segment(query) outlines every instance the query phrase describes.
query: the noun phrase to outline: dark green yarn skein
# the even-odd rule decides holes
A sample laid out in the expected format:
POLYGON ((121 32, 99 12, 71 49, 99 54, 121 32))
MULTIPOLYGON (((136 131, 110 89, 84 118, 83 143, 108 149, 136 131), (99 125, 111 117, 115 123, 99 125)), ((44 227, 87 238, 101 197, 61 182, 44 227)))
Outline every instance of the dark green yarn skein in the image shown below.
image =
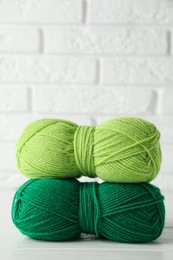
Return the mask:
POLYGON ((104 237, 111 240, 125 242, 144 242, 151 241, 159 237, 163 231, 165 217, 164 198, 157 187, 147 183, 136 184, 104 183, 100 184, 96 183, 81 183, 75 179, 35 179, 30 180, 23 184, 15 194, 12 207, 12 219, 17 228, 24 234, 35 239, 46 240, 66 240, 78 237, 82 233, 94 234, 98 237, 104 237))

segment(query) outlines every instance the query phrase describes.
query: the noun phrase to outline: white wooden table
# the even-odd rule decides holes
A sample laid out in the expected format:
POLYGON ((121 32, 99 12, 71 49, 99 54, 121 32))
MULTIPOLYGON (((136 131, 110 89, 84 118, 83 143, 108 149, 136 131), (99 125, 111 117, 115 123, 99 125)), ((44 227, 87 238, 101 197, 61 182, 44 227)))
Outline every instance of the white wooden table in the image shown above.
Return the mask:
POLYGON ((173 260, 173 228, 165 228, 161 237, 154 242, 142 244, 127 244, 104 240, 97 240, 90 236, 85 236, 84 238, 80 238, 76 240, 64 242, 52 242, 40 241, 28 238, 20 233, 13 224, 11 220, 11 205, 14 193, 7 191, 5 192, 0 192, 0 260, 27 260, 33 259, 42 260, 46 259, 49 260, 56 259, 60 260, 73 259, 88 259, 93 260, 97 259, 101 260, 103 259, 108 260, 112 259, 125 260, 144 260, 142 259, 151 260, 155 259, 158 260, 173 260))

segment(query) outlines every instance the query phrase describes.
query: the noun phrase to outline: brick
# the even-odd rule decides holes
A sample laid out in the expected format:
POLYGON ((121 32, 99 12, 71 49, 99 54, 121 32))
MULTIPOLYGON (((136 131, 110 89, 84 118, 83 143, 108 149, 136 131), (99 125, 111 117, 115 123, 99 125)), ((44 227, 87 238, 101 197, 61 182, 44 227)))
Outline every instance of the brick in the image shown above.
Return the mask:
POLYGON ((167 193, 173 192, 173 185, 172 187, 173 180, 173 176, 172 172, 171 174, 163 173, 165 172, 160 172, 156 178, 156 179, 153 180, 152 183, 161 189, 162 192, 167 193))
POLYGON ((172 206, 172 202, 173 194, 170 192, 165 192, 163 193, 164 197, 164 201, 166 210, 166 212, 165 227, 169 227, 169 228, 173 226, 173 215, 172 206))
POLYGON ((10 57, 4 56, 0 56, 0 82, 4 82, 11 83, 16 82, 25 83, 23 82, 32 83, 90 83, 95 82, 96 78, 96 63, 94 59, 80 58, 68 58, 44 56, 9 56, 10 57))
POLYGON ((171 30, 168 34, 168 42, 169 48, 168 53, 169 53, 173 54, 173 30, 171 30))
POLYGON ((166 114, 173 114, 173 90, 172 88, 168 88, 166 89, 162 89, 161 94, 160 103, 161 101, 160 107, 161 113, 166 114))
POLYGON ((0 153, 0 170, 15 170, 16 168, 16 156, 15 147, 15 143, 0 143, 0 148, 1 146, 0 153))
POLYGON ((34 116, 30 114, 19 114, 21 115, 15 114, 0 114, 0 123, 1 121, 0 128, 0 141, 14 141, 16 142, 24 128, 24 127, 32 121, 34 120, 34 116))
MULTIPOLYGON (((0 173, 0 191, 14 190, 15 191, 25 182, 29 179, 26 178, 16 170, 14 171, 7 171, 1 170, 0 173)), ((13 197, 13 195, 11 199, 12 201, 13 197)))
POLYGON ((6 52, 10 53, 10 52, 14 53, 19 52, 38 52, 39 50, 39 32, 36 28, 24 27, 13 27, 15 26, 10 27, 4 26, 0 26, 0 52, 6 52))
POLYGON ((93 27, 85 28, 87 27, 49 27, 45 29, 45 51, 48 53, 62 53, 85 54, 149 54, 163 54, 167 52, 167 35, 165 30, 157 29, 131 29, 111 27, 106 28, 104 27, 99 28, 93 27))
POLYGON ((172 174, 173 170, 173 161, 172 157, 173 153, 173 144, 162 144, 162 161, 161 170, 162 172, 172 174))
POLYGON ((50 113, 66 113, 73 114, 89 113, 93 114, 106 113, 122 113, 126 112, 131 113, 149 113, 154 113, 155 107, 157 103, 157 92, 150 90, 128 89, 130 90, 119 88, 103 88, 105 89, 95 87, 75 88, 61 88, 49 87, 45 88, 35 87, 33 90, 33 108, 34 112, 50 113))
POLYGON ((102 76, 102 83, 117 84, 155 84, 168 84, 173 83, 173 59, 171 58, 158 57, 152 58, 142 58, 144 57, 137 58, 133 57, 123 58, 118 57, 116 58, 108 58, 104 60, 103 65, 103 69, 101 74, 102 76))
POLYGON ((10 87, 4 86, 0 86, 0 112, 23 112, 27 111, 28 108, 28 104, 27 99, 28 89, 26 88, 22 88, 15 86, 10 87))
POLYGON ((13 22, 20 23, 24 22, 31 23, 80 23, 82 20, 82 0, 50 0, 52 1, 44 0, 21 0, 6 0, 4 1, 0 1, 0 22, 13 22))
POLYGON ((88 11, 88 15, 89 13, 88 19, 89 23, 98 24, 153 24, 151 23, 158 24, 166 24, 173 23, 173 8, 172 1, 168 0, 147 0, 143 1, 135 0, 89 0, 88 11))

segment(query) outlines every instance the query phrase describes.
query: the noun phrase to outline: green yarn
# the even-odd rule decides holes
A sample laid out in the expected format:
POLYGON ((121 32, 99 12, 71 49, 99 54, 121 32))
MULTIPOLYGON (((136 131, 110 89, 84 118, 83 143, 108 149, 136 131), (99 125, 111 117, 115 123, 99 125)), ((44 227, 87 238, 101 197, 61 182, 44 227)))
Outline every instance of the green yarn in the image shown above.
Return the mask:
POLYGON ((95 234, 97 238, 98 236, 99 238, 98 223, 100 213, 99 204, 97 197, 98 197, 97 192, 99 184, 96 182, 92 182, 94 183, 80 183, 79 194, 79 221, 82 232, 88 234, 95 234))
POLYGON ((97 176, 106 181, 113 182, 148 182, 155 178, 160 169, 161 159, 161 153, 159 140, 161 135, 153 124, 142 119, 130 117, 123 117, 110 120, 97 126, 79 126, 67 120, 51 119, 44 119, 33 122, 29 126, 25 128, 17 144, 17 164, 20 171, 26 176, 30 178, 39 178, 46 177, 59 178, 78 177, 82 174, 91 177, 97 176))
POLYGON ((24 234, 35 239, 48 240, 66 240, 78 237, 81 232, 93 234, 96 234, 96 237, 104 237, 111 240, 126 242, 144 242, 151 241, 159 237, 163 231, 165 217, 164 198, 161 194, 159 189, 153 185, 147 183, 133 184, 107 183, 98 184, 96 183, 81 183, 74 179, 34 179, 28 181, 22 185, 16 193, 14 197, 12 208, 12 219, 17 228, 24 234))

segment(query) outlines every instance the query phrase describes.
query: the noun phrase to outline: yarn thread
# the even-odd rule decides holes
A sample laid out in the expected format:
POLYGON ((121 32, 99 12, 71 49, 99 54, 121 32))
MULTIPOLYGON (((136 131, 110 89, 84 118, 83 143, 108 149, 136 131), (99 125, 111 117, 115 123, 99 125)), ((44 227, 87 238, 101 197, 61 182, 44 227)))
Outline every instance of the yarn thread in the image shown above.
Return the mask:
POLYGON ((79 195, 80 202, 79 207, 79 221, 81 229, 84 233, 89 234, 95 234, 98 239, 99 235, 98 229, 99 211, 99 204, 97 196, 98 183, 94 182, 92 183, 82 183, 80 184, 79 195))
POLYGON ((87 126, 79 126, 75 132, 74 139, 74 149, 75 161, 79 169, 82 174, 92 178, 92 177, 96 177, 95 171, 94 160, 93 152, 94 140, 94 133, 95 127, 87 126))
POLYGON ((111 240, 125 242, 146 242, 151 241, 157 238, 161 235, 164 226, 165 216, 164 198, 161 194, 159 189, 153 185, 146 183, 134 184, 112 183, 104 183, 100 184, 92 183, 82 184, 75 179, 48 179, 32 179, 23 184, 15 194, 12 207, 12 219, 17 228, 24 234, 35 239, 48 240, 66 240, 75 238, 79 236, 81 232, 90 233, 95 233, 97 237, 102 236, 111 240))
POLYGON ((16 155, 18 168, 24 175, 30 178, 47 178, 45 177, 59 178, 80 177, 82 174, 91 177, 98 177, 106 181, 113 182, 148 182, 154 179, 159 172, 161 161, 161 153, 159 140, 161 135, 153 124, 142 119, 130 117, 123 117, 110 120, 97 126, 79 126, 74 123, 67 120, 53 119, 44 119, 33 122, 25 128, 17 144, 17 151, 16 155))

